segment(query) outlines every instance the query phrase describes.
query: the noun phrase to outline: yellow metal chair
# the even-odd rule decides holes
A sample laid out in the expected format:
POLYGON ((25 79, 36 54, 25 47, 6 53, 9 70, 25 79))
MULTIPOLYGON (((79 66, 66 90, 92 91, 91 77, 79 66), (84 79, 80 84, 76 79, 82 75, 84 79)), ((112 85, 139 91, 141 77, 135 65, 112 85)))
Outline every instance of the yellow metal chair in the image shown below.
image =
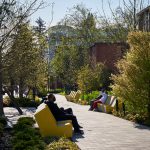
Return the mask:
POLYGON ((72 137, 72 124, 71 120, 61 121, 56 121, 56 120, 50 110, 48 106, 44 103, 42 103, 37 109, 34 115, 36 121, 39 127, 41 135, 44 137, 49 136, 65 136, 67 138, 72 137))

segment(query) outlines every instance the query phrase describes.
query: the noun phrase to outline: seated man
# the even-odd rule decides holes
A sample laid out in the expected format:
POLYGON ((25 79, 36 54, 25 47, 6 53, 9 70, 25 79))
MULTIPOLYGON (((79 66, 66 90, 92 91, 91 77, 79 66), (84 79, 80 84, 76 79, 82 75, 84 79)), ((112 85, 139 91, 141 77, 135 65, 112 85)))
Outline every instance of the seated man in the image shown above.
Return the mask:
POLYGON ((66 111, 61 108, 61 109, 58 107, 56 103, 54 103, 56 100, 55 96, 53 94, 49 94, 48 96, 48 100, 46 101, 44 101, 48 106, 54 116, 57 121, 70 120, 72 121, 72 124, 74 128, 74 133, 84 134, 83 133, 83 131, 79 129, 82 128, 78 123, 77 119, 75 118, 77 117, 72 114, 71 115, 72 110, 71 112, 69 108, 69 111, 70 113, 67 113, 68 110, 66 110, 66 111))
POLYGON ((102 91, 101 96, 101 98, 94 101, 90 109, 91 110, 97 109, 97 104, 100 103, 104 104, 106 101, 108 96, 106 92, 105 93, 105 89, 100 90, 102 91))
MULTIPOLYGON (((64 109, 62 106, 60 109, 65 112, 69 114, 73 114, 72 108, 70 108, 64 109)), ((41 103, 45 103, 48 99, 49 98, 45 97, 43 97, 41 101, 41 103)), ((48 93, 47 97, 48 95, 49 95, 48 93)))

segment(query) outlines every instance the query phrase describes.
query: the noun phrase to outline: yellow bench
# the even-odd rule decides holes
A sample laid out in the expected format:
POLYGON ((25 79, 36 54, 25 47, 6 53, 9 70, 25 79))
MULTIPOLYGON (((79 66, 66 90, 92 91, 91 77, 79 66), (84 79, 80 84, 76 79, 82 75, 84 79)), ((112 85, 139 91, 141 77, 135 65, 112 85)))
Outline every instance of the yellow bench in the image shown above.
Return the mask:
POLYGON ((71 120, 61 121, 56 121, 56 120, 50 110, 48 106, 46 105, 48 104, 42 103, 37 109, 34 115, 36 121, 39 127, 41 135, 44 137, 49 136, 66 136, 64 137, 68 138, 72 137, 72 124, 71 120))
POLYGON ((108 95, 108 97, 105 103, 105 104, 98 103, 97 106, 99 111, 101 111, 107 113, 111 113, 115 107, 116 103, 116 98, 117 97, 113 96, 108 95))
POLYGON ((78 101, 81 94, 81 91, 79 89, 77 92, 73 91, 72 90, 70 94, 65 96, 67 100, 72 101, 78 101))

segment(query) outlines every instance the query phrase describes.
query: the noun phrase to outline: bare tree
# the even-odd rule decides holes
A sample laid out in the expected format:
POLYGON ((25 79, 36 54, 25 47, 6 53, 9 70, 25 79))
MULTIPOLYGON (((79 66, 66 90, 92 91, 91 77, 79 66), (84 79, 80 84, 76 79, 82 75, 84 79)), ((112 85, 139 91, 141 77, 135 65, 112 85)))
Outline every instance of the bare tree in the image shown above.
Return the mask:
POLYGON ((133 31, 137 29, 137 23, 138 25, 137 18, 136 14, 142 9, 148 5, 149 5, 149 1, 147 0, 129 0, 127 1, 123 0, 119 1, 119 3, 115 10, 113 8, 112 10, 111 1, 109 0, 108 2, 109 8, 111 12, 112 18, 108 18, 104 9, 104 7, 103 0, 102 1, 102 9, 103 13, 101 16, 100 22, 101 26, 105 31, 108 36, 107 36, 110 40, 117 41, 126 41, 126 39, 128 32, 133 31))

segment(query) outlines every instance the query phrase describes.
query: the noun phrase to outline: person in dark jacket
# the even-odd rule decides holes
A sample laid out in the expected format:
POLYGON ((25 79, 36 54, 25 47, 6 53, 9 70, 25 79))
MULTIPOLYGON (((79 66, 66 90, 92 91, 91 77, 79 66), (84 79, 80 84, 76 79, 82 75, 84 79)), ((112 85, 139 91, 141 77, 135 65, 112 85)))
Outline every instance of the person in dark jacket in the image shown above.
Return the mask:
POLYGON ((79 129, 82 128, 78 123, 76 116, 70 113, 66 113, 68 112, 64 110, 59 108, 57 104, 53 102, 57 101, 56 100, 55 96, 53 94, 49 94, 48 96, 48 100, 46 101, 44 101, 48 106, 54 116, 57 121, 71 120, 72 122, 72 124, 74 128, 74 133, 84 134, 83 133, 83 131, 79 129))

